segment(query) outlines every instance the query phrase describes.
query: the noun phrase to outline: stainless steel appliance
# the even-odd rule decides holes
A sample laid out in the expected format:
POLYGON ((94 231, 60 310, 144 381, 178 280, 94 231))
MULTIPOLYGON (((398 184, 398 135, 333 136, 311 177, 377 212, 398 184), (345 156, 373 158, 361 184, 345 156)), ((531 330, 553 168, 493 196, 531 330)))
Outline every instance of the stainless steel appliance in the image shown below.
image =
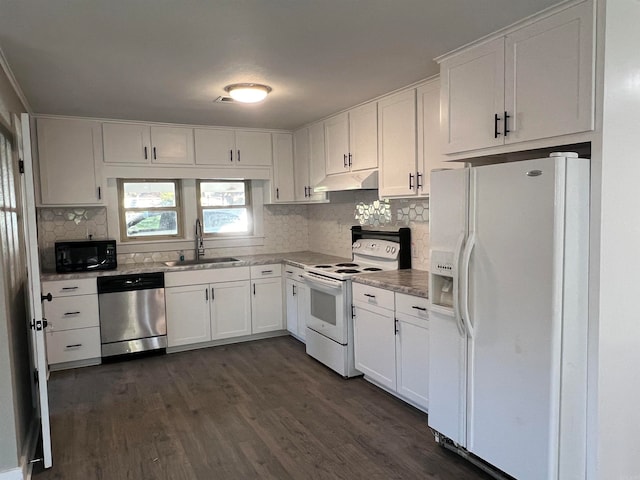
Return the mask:
POLYGON ((117 268, 116 240, 106 239, 104 240, 86 240, 55 242, 54 249, 56 265, 56 272, 63 273, 83 271, 106 270, 117 268))
POLYGON ((97 281, 98 291, 102 353, 103 357, 160 349, 165 349, 167 345, 166 330, 164 279, 164 273, 152 273, 99 277, 97 281))
POLYGON ((306 353, 345 377, 352 377, 362 374, 355 367, 354 355, 351 279, 356 274, 411 267, 410 242, 410 229, 402 228, 398 231, 382 231, 364 230, 360 227, 352 227, 352 262, 311 266, 305 268, 304 278, 310 289, 307 317, 306 342, 306 353))

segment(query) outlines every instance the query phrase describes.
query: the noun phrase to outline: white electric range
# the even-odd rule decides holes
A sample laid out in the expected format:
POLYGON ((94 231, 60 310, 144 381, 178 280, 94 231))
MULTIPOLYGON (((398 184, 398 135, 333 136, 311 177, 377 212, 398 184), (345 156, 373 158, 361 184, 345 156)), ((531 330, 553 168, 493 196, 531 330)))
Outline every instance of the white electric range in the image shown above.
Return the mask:
POLYGON ((353 337, 352 296, 351 279, 354 275, 379 271, 397 270, 399 268, 410 268, 410 232, 407 227, 394 232, 368 231, 356 227, 352 228, 352 262, 314 265, 305 268, 304 278, 310 289, 309 302, 307 314, 306 350, 308 354, 347 378, 363 374, 355 369, 353 337))

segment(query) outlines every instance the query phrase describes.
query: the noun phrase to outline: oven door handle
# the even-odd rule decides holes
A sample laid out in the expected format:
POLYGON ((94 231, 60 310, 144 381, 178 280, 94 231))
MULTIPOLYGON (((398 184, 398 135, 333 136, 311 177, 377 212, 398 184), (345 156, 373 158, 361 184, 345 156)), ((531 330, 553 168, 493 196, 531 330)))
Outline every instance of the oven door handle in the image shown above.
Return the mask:
POLYGON ((301 275, 310 286, 319 286, 320 288, 325 287, 322 289, 326 290, 329 289, 335 291, 342 290, 342 281, 330 279, 325 277, 314 275, 310 273, 305 273, 301 275))

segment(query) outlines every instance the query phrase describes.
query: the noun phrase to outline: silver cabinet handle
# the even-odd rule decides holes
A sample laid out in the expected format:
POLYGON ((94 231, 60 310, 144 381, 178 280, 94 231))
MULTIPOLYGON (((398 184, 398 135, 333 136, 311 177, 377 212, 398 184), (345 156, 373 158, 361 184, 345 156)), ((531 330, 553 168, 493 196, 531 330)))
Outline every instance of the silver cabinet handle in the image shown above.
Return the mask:
POLYGON ((64 313, 64 316, 67 316, 78 315, 82 312, 78 311, 74 311, 76 312, 68 312, 64 313))

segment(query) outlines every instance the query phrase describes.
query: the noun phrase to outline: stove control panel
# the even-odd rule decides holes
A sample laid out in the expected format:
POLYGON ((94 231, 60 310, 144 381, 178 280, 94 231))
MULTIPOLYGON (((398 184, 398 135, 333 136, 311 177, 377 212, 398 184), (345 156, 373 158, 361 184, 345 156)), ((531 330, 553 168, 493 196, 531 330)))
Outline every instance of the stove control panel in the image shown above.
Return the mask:
POLYGON ((398 257, 399 249, 398 243, 386 240, 370 239, 360 239, 353 243, 352 248, 354 254, 385 259, 395 259, 398 257))

